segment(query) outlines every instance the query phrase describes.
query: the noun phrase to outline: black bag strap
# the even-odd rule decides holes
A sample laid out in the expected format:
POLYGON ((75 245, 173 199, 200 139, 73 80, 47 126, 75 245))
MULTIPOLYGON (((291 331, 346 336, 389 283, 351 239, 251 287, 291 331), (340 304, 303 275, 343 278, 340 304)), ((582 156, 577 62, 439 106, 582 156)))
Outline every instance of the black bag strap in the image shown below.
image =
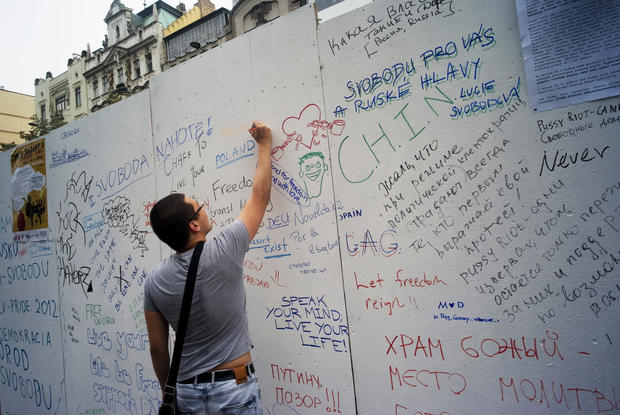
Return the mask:
POLYGON ((176 382, 181 358, 181 354, 184 342, 191 306, 191 302, 193 295, 199 258, 203 249, 204 241, 201 241, 195 246, 189 267, 186 281, 177 331, 172 360, 167 379, 164 394, 164 403, 171 404, 174 400, 176 386, 176 382))

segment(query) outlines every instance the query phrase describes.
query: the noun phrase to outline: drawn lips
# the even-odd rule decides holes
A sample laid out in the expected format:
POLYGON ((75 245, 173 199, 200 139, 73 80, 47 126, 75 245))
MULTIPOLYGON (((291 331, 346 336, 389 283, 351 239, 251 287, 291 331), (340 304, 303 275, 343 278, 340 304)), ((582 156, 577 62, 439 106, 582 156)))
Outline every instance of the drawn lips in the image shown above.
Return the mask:
POLYGON ((314 137, 313 132, 314 128, 307 126, 316 120, 321 120, 321 109, 315 104, 310 104, 301 110, 301 111, 298 117, 292 116, 285 119, 282 124, 282 129, 286 136, 292 136, 301 144, 310 149, 312 146, 314 137))

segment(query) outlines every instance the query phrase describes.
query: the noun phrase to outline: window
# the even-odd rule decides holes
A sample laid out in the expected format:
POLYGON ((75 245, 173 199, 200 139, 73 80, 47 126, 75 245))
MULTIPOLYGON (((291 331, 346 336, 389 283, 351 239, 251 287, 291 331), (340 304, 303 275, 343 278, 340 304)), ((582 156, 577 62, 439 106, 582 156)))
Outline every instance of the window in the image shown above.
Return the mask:
POLYGON ((115 31, 116 29, 116 39, 118 40, 120 37, 120 29, 118 25, 117 24, 115 31))
POLYGON ((123 84, 125 83, 124 74, 123 68, 118 68, 117 71, 117 84, 123 84))
POLYGON ((76 87, 75 90, 75 105, 76 107, 80 107, 81 105, 81 87, 76 87))
POLYGON ((135 79, 139 78, 141 74, 140 71, 140 63, 138 58, 136 58, 133 62, 134 75, 134 79, 135 79))
POLYGON ((153 71, 153 66, 152 57, 151 53, 147 53, 145 56, 146 62, 147 73, 149 73, 153 71))
POLYGON ((103 77, 103 93, 107 93, 109 91, 110 87, 110 81, 108 76, 107 75, 103 77))
POLYGON ((46 111, 45 104, 43 104, 40 106, 41 112, 41 120, 44 121, 46 120, 46 111))
POLYGON ((94 80, 92 84, 93 86, 93 95, 94 97, 98 97, 99 95, 98 84, 98 80, 94 80))
POLYGON ((345 0, 318 0, 317 2, 316 0, 317 11, 321 11, 325 9, 341 2, 345 0))
POLYGON ((56 98, 56 113, 60 113, 64 110, 66 109, 67 100, 66 99, 66 95, 63 95, 63 96, 56 98))

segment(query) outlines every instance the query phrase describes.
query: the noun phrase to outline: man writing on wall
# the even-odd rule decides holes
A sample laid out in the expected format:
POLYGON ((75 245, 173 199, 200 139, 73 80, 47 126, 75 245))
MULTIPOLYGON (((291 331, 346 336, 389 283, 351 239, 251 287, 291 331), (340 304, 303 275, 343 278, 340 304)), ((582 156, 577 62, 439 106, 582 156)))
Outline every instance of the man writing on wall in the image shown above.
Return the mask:
MULTIPOLYGON (((201 414, 262 414, 258 383, 251 360, 245 293, 242 276, 244 255, 258 230, 270 198, 271 182, 271 130, 256 120, 249 131, 258 145, 258 159, 251 196, 235 221, 222 229, 212 240, 205 244, 200 258, 177 382, 177 406, 180 413, 201 414)), ((198 242, 205 241, 211 225, 203 204, 180 193, 174 193, 157 202, 150 212, 151 224, 156 235, 176 252, 153 269, 145 284, 144 308, 153 366, 163 391, 171 362, 168 347, 168 324, 177 330, 186 277, 193 250, 198 242)))

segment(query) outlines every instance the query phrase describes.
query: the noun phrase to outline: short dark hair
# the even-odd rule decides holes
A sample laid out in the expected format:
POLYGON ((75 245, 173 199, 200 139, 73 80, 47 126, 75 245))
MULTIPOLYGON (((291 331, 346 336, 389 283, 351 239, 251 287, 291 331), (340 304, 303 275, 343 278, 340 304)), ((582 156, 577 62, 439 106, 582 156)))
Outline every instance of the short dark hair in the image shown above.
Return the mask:
POLYGON ((310 152, 306 154, 299 158, 299 165, 301 166, 308 158, 315 157, 320 157, 323 162, 325 158, 324 155, 320 152, 310 152))
POLYGON ((151 210, 150 215, 150 221, 154 232, 158 237, 162 241, 171 247, 174 251, 180 251, 187 246, 190 234, 188 223, 192 218, 194 214, 194 207, 185 201, 185 195, 181 193, 173 193, 158 201, 151 210))

